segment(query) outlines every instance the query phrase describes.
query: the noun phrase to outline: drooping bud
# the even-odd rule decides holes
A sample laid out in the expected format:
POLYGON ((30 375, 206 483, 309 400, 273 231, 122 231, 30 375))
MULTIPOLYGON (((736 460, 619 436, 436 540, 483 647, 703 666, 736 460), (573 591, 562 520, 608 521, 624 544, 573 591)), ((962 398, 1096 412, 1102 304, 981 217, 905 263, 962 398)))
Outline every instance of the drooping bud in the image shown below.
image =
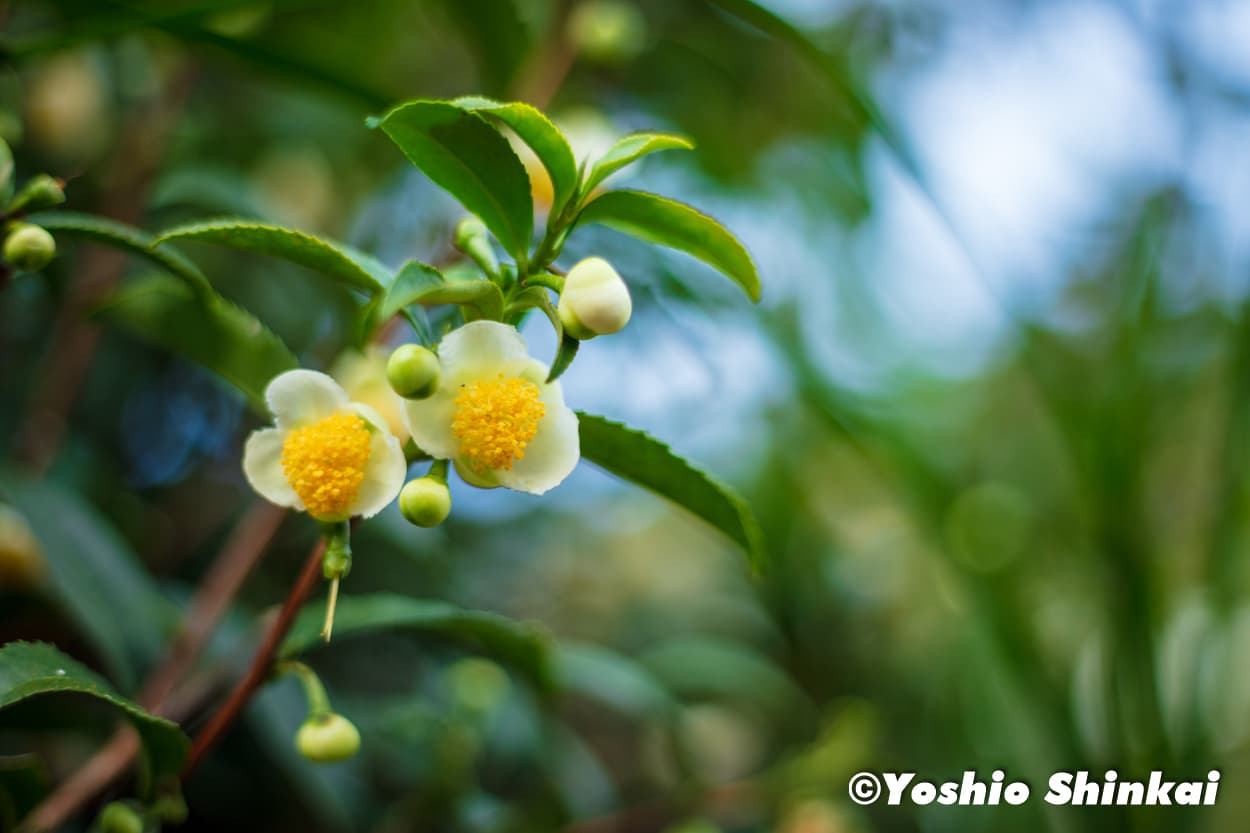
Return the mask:
POLYGON ((454 233, 454 243, 456 248, 468 255, 489 275, 496 276, 499 272, 499 264, 489 239, 487 227, 479 218, 469 214, 458 223, 454 233))
POLYGON ((101 833, 143 833, 144 827, 143 819, 137 811, 127 804, 122 802, 112 802, 104 807, 97 818, 96 826, 101 833))
POLYGON ((26 271, 37 271, 43 268, 55 257, 56 251, 55 241, 51 234, 39 226, 30 224, 17 224, 5 239, 3 251, 4 259, 19 270, 26 271))
POLYGON ((361 740, 359 732, 353 724, 341 715, 332 712, 320 715, 310 716, 298 730, 296 738, 296 748, 305 758, 316 763, 331 763, 345 760, 354 756, 360 748, 361 740))
POLYGON ((65 201, 65 194, 63 188, 63 182, 47 174, 40 174, 30 179, 17 193, 7 207, 8 212, 27 211, 36 211, 51 208, 61 204, 65 201))
POLYGON ((389 358, 386 369, 388 381, 395 392, 401 396, 410 399, 424 399, 433 394, 437 389, 440 377, 440 366, 438 358, 431 350, 416 344, 405 344, 396 349, 389 358))
POLYGON ((427 475, 408 482, 400 492, 399 501, 401 512, 408 521, 417 526, 427 528, 436 526, 445 521, 451 511, 451 496, 446 481, 446 461, 442 461, 427 475))
POLYGON ((603 258, 591 257, 578 262, 566 276, 558 307, 559 317, 566 333, 580 340, 617 332, 627 324, 632 313, 632 303, 627 286, 613 267, 603 258))

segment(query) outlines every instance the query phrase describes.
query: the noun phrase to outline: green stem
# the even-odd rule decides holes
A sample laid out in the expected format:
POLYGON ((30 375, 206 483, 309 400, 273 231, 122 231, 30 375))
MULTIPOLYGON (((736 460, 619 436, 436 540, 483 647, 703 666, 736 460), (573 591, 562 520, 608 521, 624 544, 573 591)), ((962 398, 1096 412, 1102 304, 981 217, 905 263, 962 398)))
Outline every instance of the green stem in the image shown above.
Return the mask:
POLYGON ((331 714, 330 702, 324 687, 316 673, 307 665, 299 661, 289 660, 278 664, 275 670, 277 676, 293 675, 297 678, 304 690, 308 703, 309 719, 321 719, 331 714))

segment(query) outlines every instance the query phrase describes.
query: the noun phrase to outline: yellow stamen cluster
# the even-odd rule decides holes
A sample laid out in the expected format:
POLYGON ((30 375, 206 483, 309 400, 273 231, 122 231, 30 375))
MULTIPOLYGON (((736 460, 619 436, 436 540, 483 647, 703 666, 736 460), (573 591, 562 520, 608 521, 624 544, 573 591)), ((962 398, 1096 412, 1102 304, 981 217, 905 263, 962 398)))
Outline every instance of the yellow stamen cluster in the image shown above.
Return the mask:
POLYGON ((539 422, 545 416, 545 406, 540 400, 540 389, 533 382, 519 378, 506 378, 500 373, 498 378, 478 381, 463 385, 455 399, 456 410, 452 423, 453 434, 461 441, 460 451, 475 471, 510 470, 514 462, 524 458, 525 448, 537 432, 539 422))
POLYGON ((371 449, 371 436, 364 420, 353 413, 338 413, 311 424, 292 430, 283 444, 281 462, 286 478, 311 515, 320 518, 344 518, 357 497, 371 449))

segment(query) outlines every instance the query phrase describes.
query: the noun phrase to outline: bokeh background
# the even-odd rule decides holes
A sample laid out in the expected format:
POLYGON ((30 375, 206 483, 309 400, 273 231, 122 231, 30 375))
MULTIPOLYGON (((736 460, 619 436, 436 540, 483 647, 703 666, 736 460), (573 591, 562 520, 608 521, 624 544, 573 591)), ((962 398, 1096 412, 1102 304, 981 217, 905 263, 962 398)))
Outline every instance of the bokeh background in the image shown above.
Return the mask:
MULTIPOLYGON (((20 175, 46 171, 68 179, 69 206, 157 229, 222 214, 253 216, 346 240, 390 263, 444 257, 460 210, 363 120, 406 98, 481 93, 545 106, 584 155, 629 129, 664 129, 693 137, 697 151, 653 156, 620 180, 697 204, 742 236, 765 282, 759 307, 703 266, 602 230, 580 231, 561 263, 595 252, 611 259, 633 288, 636 316, 624 333, 587 344, 563 381, 569 402, 647 430, 742 491, 761 519, 772 570, 754 579, 732 544, 687 514, 586 466, 544 499, 454 485, 454 517, 434 532, 409 527, 394 509, 358 530, 348 594, 381 590, 454 602, 540 623, 555 639, 560 683, 555 697, 539 696, 518 669, 452 641, 398 634, 344 642, 314 655, 336 706, 363 729, 363 754, 348 764, 316 768, 290 746, 304 709, 292 682, 270 687, 188 788, 189 830, 863 833, 867 831, 1235 831, 1250 810, 1250 614, 1246 567, 1250 437, 1250 50, 1250 7, 1232 0, 869 2, 834 0, 651 0, 637 4, 531 0, 17 1, 3 8, 0 133, 14 148, 20 175), (1158 768, 1184 780, 1223 770, 1219 805, 1202 809, 1049 808, 1038 800, 1051 771, 1110 768, 1137 779, 1158 768), (859 807, 846 798, 855 771, 915 771, 935 782, 999 768, 1035 788, 1026 807, 859 807)), ((55 265, 0 289, 0 420, 6 496, 38 540, 43 566, 0 569, 0 636, 53 641, 132 691, 161 654, 194 586, 255 501, 238 470, 242 438, 254 424, 239 395, 199 368, 87 320, 98 293, 144 272, 141 264, 64 240, 55 265)), ((305 363, 368 384, 369 358, 341 363, 351 299, 329 282, 272 260, 188 247, 221 292, 274 328, 305 363)), ((184 718, 191 729, 251 655, 258 618, 282 598, 317 530, 295 516, 285 520, 201 668, 204 696, 184 718)), ((0 728, 0 753, 38 751, 54 784, 108 736, 108 719, 73 707, 75 726, 0 728)), ((548 325, 537 319, 524 328, 537 355, 555 352, 548 325)), ((18 550, 20 524, 8 518, 0 549, 18 550)))

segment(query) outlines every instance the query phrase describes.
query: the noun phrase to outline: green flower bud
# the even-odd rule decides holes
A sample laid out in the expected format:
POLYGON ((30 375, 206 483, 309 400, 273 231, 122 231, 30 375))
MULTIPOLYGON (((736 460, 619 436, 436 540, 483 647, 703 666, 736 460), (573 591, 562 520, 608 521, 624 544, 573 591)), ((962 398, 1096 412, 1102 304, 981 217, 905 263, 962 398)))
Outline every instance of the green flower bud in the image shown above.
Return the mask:
POLYGON ((624 63, 636 57, 645 44, 645 22, 643 16, 633 4, 622 0, 588 0, 579 5, 570 16, 568 26, 570 40, 584 56, 591 60, 606 64, 624 63))
POLYGON ((4 259, 18 269, 24 271, 37 271, 43 268, 54 258, 56 251, 55 241, 51 234, 39 226, 28 224, 18 224, 5 240, 3 252, 4 259))
POLYGON ((409 481, 400 492, 399 501, 401 512, 408 521, 417 526, 427 528, 439 525, 448 517, 451 509, 451 496, 447 484, 435 477, 426 476, 409 481))
POLYGON ((582 260, 571 269, 565 279, 558 306, 559 317, 566 333, 580 340, 617 332, 627 324, 632 313, 632 303, 627 286, 612 266, 603 258, 593 257, 582 260))
POLYGON ((45 174, 41 174, 29 180, 21 189, 10 203, 7 209, 10 213, 20 211, 36 211, 54 207, 64 202, 65 198, 62 181, 45 174))
POLYGON ((454 233, 454 244, 456 248, 468 255, 488 274, 494 276, 499 274, 499 263, 490 242, 487 228, 478 217, 470 215, 465 217, 458 223, 454 233))
POLYGON ((101 833, 143 833, 144 823, 139 813, 127 804, 120 802, 112 802, 104 807, 97 818, 96 826, 101 833))
POLYGON ((437 356, 427 348, 413 344, 405 344, 396 349, 389 358, 386 370, 388 381, 396 393, 403 397, 411 399, 424 399, 433 394, 437 389, 440 377, 440 364, 437 356))
POLYGON ((0 588, 21 589, 35 587, 43 577, 45 569, 45 560, 38 542, 24 517, 9 505, 0 504, 0 588))
POLYGON ((344 717, 335 713, 330 713, 311 717, 300 727, 296 737, 296 746, 301 755, 311 761, 318 763, 329 763, 341 761, 351 758, 358 752, 361 741, 360 734, 354 725, 344 717))

